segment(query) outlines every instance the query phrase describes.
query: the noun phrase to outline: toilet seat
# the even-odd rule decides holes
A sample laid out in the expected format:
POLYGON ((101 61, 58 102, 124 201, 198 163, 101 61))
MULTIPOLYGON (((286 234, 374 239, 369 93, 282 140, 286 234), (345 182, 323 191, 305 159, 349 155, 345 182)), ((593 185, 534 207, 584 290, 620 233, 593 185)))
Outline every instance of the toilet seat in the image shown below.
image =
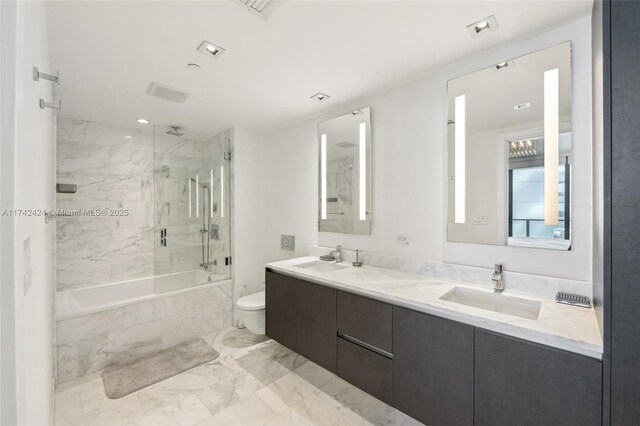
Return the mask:
POLYGON ((265 298, 265 290, 257 293, 240 298, 237 302, 238 309, 250 311, 264 309, 266 305, 265 298))

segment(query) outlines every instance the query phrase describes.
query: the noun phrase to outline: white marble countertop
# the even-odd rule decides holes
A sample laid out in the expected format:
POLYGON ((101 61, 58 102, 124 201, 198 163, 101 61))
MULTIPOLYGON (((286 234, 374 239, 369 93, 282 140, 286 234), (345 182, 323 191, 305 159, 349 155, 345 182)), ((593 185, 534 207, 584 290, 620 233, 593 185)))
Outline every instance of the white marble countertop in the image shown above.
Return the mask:
POLYGON ((337 271, 320 273, 295 266, 319 259, 311 255, 287 260, 269 263, 265 266, 270 270, 375 299, 395 305, 453 320, 508 335, 599 359, 602 358, 603 344, 594 309, 589 309, 559 304, 554 300, 509 290, 508 285, 503 294, 529 298, 542 301, 538 320, 531 320, 442 300, 439 298, 456 286, 460 286, 491 291, 491 287, 441 279, 402 271, 365 265, 357 269, 347 262, 340 263, 348 267, 337 271))

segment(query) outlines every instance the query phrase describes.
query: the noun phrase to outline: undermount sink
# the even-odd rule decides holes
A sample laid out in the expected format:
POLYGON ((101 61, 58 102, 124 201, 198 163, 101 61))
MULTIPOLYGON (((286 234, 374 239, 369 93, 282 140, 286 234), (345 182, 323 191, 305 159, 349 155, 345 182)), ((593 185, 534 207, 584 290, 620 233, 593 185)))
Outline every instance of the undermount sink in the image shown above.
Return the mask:
POLYGON ((348 266, 332 263, 321 261, 313 261, 297 265, 292 265, 298 268, 304 269, 315 272, 321 273, 325 273, 332 272, 347 268, 348 266))
POLYGON ((471 289, 463 287, 455 287, 439 298, 442 300, 474 307, 486 310, 534 320, 538 319, 541 303, 540 301, 506 295, 485 291, 471 289))

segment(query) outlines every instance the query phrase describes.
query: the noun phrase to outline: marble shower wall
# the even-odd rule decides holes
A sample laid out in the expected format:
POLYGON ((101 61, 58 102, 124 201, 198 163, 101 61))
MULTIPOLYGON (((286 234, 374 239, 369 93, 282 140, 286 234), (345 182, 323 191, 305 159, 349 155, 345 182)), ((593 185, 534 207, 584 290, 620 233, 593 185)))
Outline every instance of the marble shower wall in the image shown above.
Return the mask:
POLYGON ((232 283, 225 283, 200 287, 184 292, 159 297, 155 299, 94 313, 57 321, 57 385, 65 382, 103 369, 110 364, 127 362, 149 353, 173 346, 192 338, 218 332, 232 323, 232 283))
POLYGON ((77 183, 77 192, 73 194, 57 194, 57 209, 128 209, 129 216, 93 217, 79 217, 56 220, 57 290, 62 291, 151 276, 154 272, 154 256, 153 163, 153 136, 150 130, 143 131, 60 117, 57 124, 57 183, 77 183))
POLYGON ((192 187, 192 218, 189 217, 188 190, 188 178, 197 176, 209 184, 210 170, 214 172, 213 198, 215 211, 210 223, 218 226, 218 240, 211 240, 211 260, 216 260, 218 264, 210 268, 210 272, 221 277, 230 277, 230 267, 225 265, 225 257, 230 255, 230 210, 229 165, 224 159, 224 152, 229 151, 233 138, 232 129, 213 137, 189 132, 182 137, 167 136, 163 127, 156 127, 155 154, 153 133, 149 128, 143 131, 60 117, 57 128, 57 183, 76 183, 78 188, 76 194, 57 194, 57 207, 61 209, 127 209, 130 215, 118 217, 80 217, 58 220, 56 224, 57 260, 57 291, 69 290, 181 271, 199 269, 202 262, 202 211, 195 215, 195 183, 192 187), (227 177, 225 216, 220 215, 220 166, 225 166, 227 177), (155 231, 155 226, 167 228, 167 247, 161 247, 155 231))
POLYGON ((155 148, 156 162, 155 184, 156 204, 156 227, 167 229, 167 244, 164 248, 156 240, 156 274, 165 274, 200 268, 202 261, 203 238, 203 217, 210 214, 210 195, 213 201, 213 217, 207 217, 206 225, 217 226, 218 238, 211 238, 212 234, 204 234, 205 237, 210 237, 210 261, 216 261, 217 265, 211 265, 209 271, 219 277, 230 277, 230 266, 225 266, 225 258, 230 256, 231 227, 230 172, 229 162, 224 159, 225 152, 229 152, 233 143, 233 129, 212 137, 188 132, 182 137, 167 135, 161 131, 156 132, 155 148), (221 182, 222 166, 225 174, 223 184, 225 188, 224 215, 222 215, 221 182), (200 184, 212 185, 213 191, 205 190, 190 179, 197 179, 200 184))

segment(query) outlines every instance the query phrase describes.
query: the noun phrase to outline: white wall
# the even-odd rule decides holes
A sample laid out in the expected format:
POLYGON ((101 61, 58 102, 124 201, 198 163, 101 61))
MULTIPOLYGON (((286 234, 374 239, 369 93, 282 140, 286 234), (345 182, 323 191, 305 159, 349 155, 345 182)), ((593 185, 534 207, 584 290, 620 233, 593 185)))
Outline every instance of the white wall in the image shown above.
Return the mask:
POLYGON ((346 248, 439 261, 487 267, 501 261, 507 270, 591 281, 592 218, 591 87, 591 45, 589 16, 558 28, 525 40, 486 52, 428 75, 417 81, 345 106, 269 136, 265 162, 269 167, 268 220, 269 228, 266 232, 267 258, 273 260, 293 256, 279 249, 279 234, 286 233, 297 235, 297 255, 305 254, 309 244, 332 246, 340 243, 346 248), (573 74, 574 196, 573 200, 574 222, 573 250, 569 252, 446 242, 446 172, 445 168, 447 80, 490 66, 507 58, 521 56, 569 40, 573 41, 573 74), (317 148, 316 123, 365 106, 371 106, 372 135, 372 236, 343 235, 317 232, 317 148), (396 242, 397 234, 409 237, 410 245, 401 245, 396 242))
MULTIPOLYGON (((53 380, 52 354, 53 342, 53 224, 45 224, 44 217, 18 217, 11 221, 3 222, 3 257, 12 255, 13 275, 7 276, 4 269, 2 287, 11 289, 12 300, 2 299, 3 309, 9 304, 13 304, 13 324, 15 336, 12 347, 3 347, 4 357, 9 350, 15 357, 15 397, 17 402, 15 416, 2 418, 12 423, 35 425, 51 424, 53 380), (14 236, 12 254, 5 251, 5 225, 11 225, 14 236), (25 274, 30 258, 32 287, 25 288, 25 274), (30 238, 30 256, 25 253, 24 244, 30 238)), ((2 181, 3 204, 25 209, 52 209, 54 197, 54 142, 53 115, 51 109, 41 110, 38 105, 39 98, 52 101, 52 83, 44 81, 33 82, 32 67, 37 66, 44 72, 50 72, 46 32, 45 9, 44 2, 17 2, 15 14, 16 40, 2 38, 2 49, 15 47, 16 56, 15 65, 2 63, 2 71, 12 68, 15 72, 15 105, 3 105, 14 109, 14 117, 6 116, 4 110, 2 117, 10 119, 15 130, 8 139, 3 138, 3 155, 10 152, 11 158, 2 157, 3 174, 7 164, 13 164, 13 173, 2 181), (5 198, 5 190, 10 196, 5 198)))
POLYGON ((267 257, 265 247, 265 226, 266 209, 265 204, 267 189, 266 177, 268 166, 265 162, 265 157, 267 150, 262 137, 242 128, 234 128, 232 195, 233 199, 232 249, 233 257, 234 301, 239 297, 259 291, 264 280, 264 267, 267 257))

